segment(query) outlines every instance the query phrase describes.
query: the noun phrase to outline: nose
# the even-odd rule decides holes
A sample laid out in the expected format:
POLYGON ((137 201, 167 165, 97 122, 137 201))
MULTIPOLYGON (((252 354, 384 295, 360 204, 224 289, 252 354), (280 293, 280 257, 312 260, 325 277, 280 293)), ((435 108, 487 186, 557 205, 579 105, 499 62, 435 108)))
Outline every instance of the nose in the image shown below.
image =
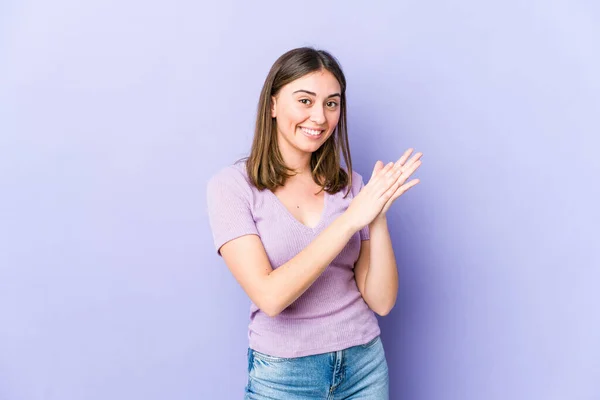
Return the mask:
POLYGON ((312 108, 311 112, 311 116, 310 118, 312 122, 318 125, 323 125, 326 121, 324 110, 322 106, 316 105, 312 108))

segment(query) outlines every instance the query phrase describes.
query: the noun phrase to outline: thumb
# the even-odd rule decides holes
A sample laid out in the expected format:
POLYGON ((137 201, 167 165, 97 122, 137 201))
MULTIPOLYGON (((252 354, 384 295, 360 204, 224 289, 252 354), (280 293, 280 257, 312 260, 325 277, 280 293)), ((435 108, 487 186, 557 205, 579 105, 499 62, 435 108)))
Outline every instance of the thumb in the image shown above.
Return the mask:
POLYGON ((371 178, 373 178, 384 166, 383 162, 380 160, 378 160, 375 165, 373 171, 371 178))

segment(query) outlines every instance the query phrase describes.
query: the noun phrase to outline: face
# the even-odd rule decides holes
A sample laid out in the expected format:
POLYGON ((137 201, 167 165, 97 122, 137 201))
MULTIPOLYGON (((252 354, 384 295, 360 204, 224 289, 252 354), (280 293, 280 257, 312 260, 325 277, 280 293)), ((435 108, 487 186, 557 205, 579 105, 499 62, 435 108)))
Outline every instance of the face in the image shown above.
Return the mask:
POLYGON ((272 97, 272 117, 276 119, 278 142, 282 151, 294 151, 309 153, 316 151, 331 135, 336 127, 340 117, 341 90, 339 83, 333 74, 326 70, 321 70, 302 77, 282 87, 277 95, 272 97))

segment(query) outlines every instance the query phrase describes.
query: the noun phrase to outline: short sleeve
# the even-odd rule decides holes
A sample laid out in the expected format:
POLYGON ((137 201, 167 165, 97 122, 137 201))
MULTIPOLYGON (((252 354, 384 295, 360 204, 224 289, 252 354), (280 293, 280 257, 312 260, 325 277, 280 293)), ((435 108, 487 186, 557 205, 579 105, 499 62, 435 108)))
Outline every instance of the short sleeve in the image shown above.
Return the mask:
MULTIPOLYGON (((353 196, 356 196, 364 186, 364 182, 362 177, 358 172, 353 171, 352 182, 352 192, 353 196)), ((363 240, 370 240, 369 226, 367 225, 359 231, 360 239, 363 240)))
POLYGON ((225 243, 245 235, 258 233, 252 213, 251 208, 252 191, 248 183, 243 175, 232 167, 228 167, 218 173, 210 179, 207 185, 207 198, 208 216, 213 238, 214 244, 219 256, 220 254, 220 249, 225 243))

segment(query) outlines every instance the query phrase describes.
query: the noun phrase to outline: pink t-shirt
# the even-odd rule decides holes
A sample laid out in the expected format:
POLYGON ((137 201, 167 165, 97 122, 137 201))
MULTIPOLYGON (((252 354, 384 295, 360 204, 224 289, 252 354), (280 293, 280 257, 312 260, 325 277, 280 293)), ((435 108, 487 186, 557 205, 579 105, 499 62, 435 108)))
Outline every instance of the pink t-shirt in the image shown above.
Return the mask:
MULTIPOLYGON (((367 226, 351 238, 345 247, 313 284, 293 303, 275 317, 270 317, 264 313, 252 302, 250 309, 250 320, 248 334, 250 348, 275 357, 297 357, 331 352, 366 343, 381 333, 376 316, 363 299, 356 284, 353 268, 359 256, 361 241, 370 239, 367 226)), ((291 259, 317 237, 319 233, 346 210, 353 198, 364 185, 361 175, 353 171, 353 186, 350 194, 344 199, 345 189, 333 195, 325 193, 325 206, 319 223, 312 229, 297 220, 270 190, 261 191, 251 184, 242 161, 221 170, 210 179, 207 188, 208 213, 215 246, 218 251, 226 242, 245 235, 252 234, 260 236, 273 270, 291 259)))

